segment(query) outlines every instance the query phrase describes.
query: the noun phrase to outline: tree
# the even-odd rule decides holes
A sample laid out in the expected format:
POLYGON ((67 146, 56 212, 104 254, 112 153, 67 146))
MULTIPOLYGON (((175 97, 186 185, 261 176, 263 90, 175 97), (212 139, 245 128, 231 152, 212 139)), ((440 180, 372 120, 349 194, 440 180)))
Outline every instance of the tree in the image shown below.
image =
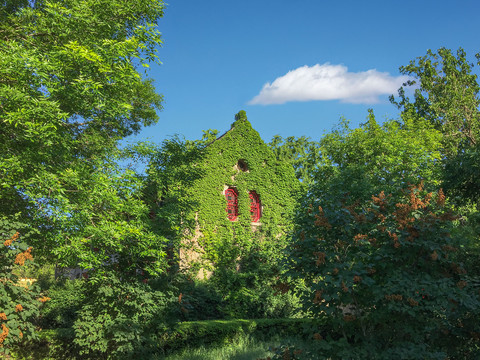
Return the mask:
POLYGON ((346 121, 341 122, 336 129, 322 138, 320 142, 320 147, 324 166, 320 166, 315 176, 316 182, 309 190, 322 194, 334 193, 340 198, 346 195, 350 198, 362 201, 370 198, 370 196, 383 190, 392 193, 397 193, 400 187, 423 181, 431 186, 438 186, 441 178, 440 154, 441 140, 441 133, 428 124, 422 123, 416 123, 407 119, 402 126, 396 121, 386 121, 381 125, 377 123, 374 114, 370 110, 367 122, 356 129, 351 129, 346 121))
MULTIPOLYGON (((456 154, 458 150, 478 144, 480 140, 480 99, 479 95, 480 87, 477 81, 477 75, 473 73, 474 64, 469 62, 463 49, 459 48, 455 56, 450 49, 441 48, 436 52, 428 50, 426 55, 411 61, 409 65, 400 67, 400 73, 414 77, 403 86, 415 88, 414 99, 412 103, 407 96, 404 87, 400 88, 398 94, 400 98, 397 102, 392 95, 390 101, 402 110, 402 118, 413 119, 417 121, 426 121, 432 124, 444 134, 444 153, 448 155, 456 154)), ((476 54, 477 60, 480 61, 480 54, 476 54)))
POLYGON ((272 149, 278 160, 290 162, 294 168, 297 177, 306 187, 314 181, 314 174, 322 162, 322 160, 319 143, 303 136, 298 138, 291 136, 284 139, 277 134, 268 145, 272 149))
MULTIPOLYGON (((438 186, 441 176, 440 160, 441 156, 441 133, 428 123, 419 123, 412 119, 405 118, 403 124, 397 121, 390 120, 378 125, 372 110, 369 110, 369 114, 366 122, 356 129, 352 129, 347 119, 342 119, 336 128, 332 132, 325 135, 317 142, 304 137, 297 138, 293 137, 283 138, 279 136, 275 136, 269 145, 276 155, 277 159, 290 162, 295 169, 297 178, 307 187, 313 186, 317 183, 337 185, 344 188, 346 192, 354 190, 345 183, 361 185, 367 182, 384 188, 389 186, 393 189, 398 181, 404 184, 415 183, 421 180, 431 180, 438 186), (345 172, 349 172, 348 177, 345 172)), ((368 195, 372 191, 364 189, 368 195)))
POLYGON ((317 339, 325 339, 318 344, 320 350, 327 358, 413 359, 475 358, 478 354, 478 312, 480 297, 459 256, 462 240, 451 235, 455 218, 445 207, 445 197, 441 189, 435 194, 425 192, 421 186, 410 186, 402 191, 400 196, 381 191, 365 201, 346 197, 340 198, 333 193, 319 194, 318 189, 312 190, 298 213, 297 226, 290 249, 291 275, 304 280, 307 287, 302 296, 304 308, 316 318, 327 318, 332 331, 315 334, 317 339))
POLYGON ((122 159, 117 151, 111 153, 110 158, 93 163, 94 167, 88 166, 69 169, 43 180, 44 184, 52 189, 50 202, 37 210, 36 222, 48 231, 44 239, 47 245, 52 246, 48 251, 60 267, 79 267, 83 269, 90 269, 89 276, 102 277, 104 271, 112 270, 118 272, 125 279, 130 277, 142 279, 163 273, 166 269, 166 240, 162 233, 155 232, 152 228, 149 216, 149 209, 143 198, 144 179, 132 170, 120 167, 117 162, 122 159), (138 270, 142 270, 146 274, 139 277, 138 270))
MULTIPOLYGON (((417 123, 426 123, 431 124, 442 133, 442 175, 443 187, 451 203, 458 206, 463 215, 462 225, 456 230, 463 232, 465 244, 478 255, 479 222, 478 205, 480 190, 479 174, 480 118, 480 87, 473 63, 468 60, 465 51, 461 48, 454 54, 450 49, 441 48, 436 52, 428 50, 426 55, 411 61, 409 65, 399 68, 402 73, 414 77, 404 86, 416 88, 413 101, 408 98, 403 87, 399 89, 399 102, 391 96, 391 101, 402 110, 402 120, 408 119, 417 123)), ((480 54, 476 54, 477 64, 480 64, 480 54)))
MULTIPOLYGON (((87 260, 78 258, 89 258, 96 244, 111 236, 108 244, 116 241, 117 236, 127 239, 125 229, 132 227, 132 214, 138 217, 141 206, 135 198, 136 181, 130 172, 121 174, 113 162, 118 156, 116 148, 119 140, 157 121, 162 98, 155 93, 152 81, 140 73, 139 67, 149 68, 148 62, 157 62, 156 47, 161 44, 160 32, 155 27, 163 15, 164 3, 160 0, 86 0, 4 1, 0 14, 0 214, 11 217, 19 212, 24 221, 41 230, 37 237, 30 240, 43 255, 55 258, 63 264, 73 265, 76 259, 84 265, 103 262, 98 258, 87 260)), ((130 247, 142 244, 132 241, 130 247)), ((118 250, 118 246, 113 246, 110 250, 118 250)))
POLYGON ((445 161, 445 172, 443 177, 445 187, 449 195, 450 195, 456 199, 456 203, 464 204, 469 202, 478 203, 480 199, 480 161, 480 146, 476 146, 467 149, 450 158, 445 161))
POLYGON ((160 32, 155 28, 163 14, 164 5, 162 0, 54 0, 20 1, 3 0, 0 15, 0 217, 4 222, 13 224, 16 218, 26 227, 18 230, 20 239, 26 239, 37 260, 51 261, 62 267, 79 267, 87 270, 88 281, 85 288, 88 293, 80 307, 75 343, 83 346, 88 342, 98 358, 126 351, 125 344, 148 332, 141 321, 154 316, 160 322, 165 319, 158 311, 157 300, 164 297, 163 292, 154 292, 150 287, 150 278, 166 271, 165 238, 151 230, 148 216, 149 210, 143 201, 143 179, 132 170, 118 165, 126 154, 118 148, 121 139, 157 122, 163 98, 155 92, 152 81, 140 69, 147 70, 150 62, 158 62, 156 49, 161 43, 160 32), (28 239, 26 229, 37 229, 28 239), (148 300, 149 304, 140 311, 138 307, 148 300), (104 319, 99 328, 97 317, 104 319), (94 336, 87 331, 96 327, 94 336))

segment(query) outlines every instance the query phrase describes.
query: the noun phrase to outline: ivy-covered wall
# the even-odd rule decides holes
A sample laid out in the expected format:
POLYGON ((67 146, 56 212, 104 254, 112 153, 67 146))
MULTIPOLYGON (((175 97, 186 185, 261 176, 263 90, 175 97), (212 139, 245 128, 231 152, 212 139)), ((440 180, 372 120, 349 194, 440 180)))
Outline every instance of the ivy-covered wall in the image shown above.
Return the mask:
POLYGON ((253 252, 268 254, 269 249, 275 253, 284 246, 285 239, 284 235, 291 229, 293 213, 301 187, 290 164, 277 160, 273 153, 263 141, 247 119, 245 111, 240 111, 236 116, 230 130, 220 137, 212 139, 212 132, 201 141, 182 143, 176 142, 172 153, 172 143, 164 143, 164 150, 169 147, 170 155, 157 163, 157 196, 159 203, 157 210, 157 220, 164 223, 163 229, 175 234, 180 245, 181 266, 190 268, 195 272, 201 269, 206 272, 219 269, 234 269, 241 271, 240 259, 253 252), (225 191, 230 186, 238 191, 238 217, 234 222, 227 218, 225 191), (249 191, 255 191, 259 196, 262 207, 262 216, 258 222, 252 223, 250 209, 249 191), (239 162, 247 166, 242 170, 239 162))
POLYGON ((241 111, 236 116, 230 130, 205 148, 205 155, 201 164, 203 176, 191 187, 191 197, 198 206, 196 210, 198 244, 205 252, 203 258, 214 264, 224 264, 231 263, 253 248, 273 245, 290 229, 296 196, 300 188, 291 165, 285 162, 277 161, 273 153, 263 141, 247 119, 245 112, 241 111), (229 187, 234 187, 238 193, 238 217, 234 222, 227 219, 225 190, 229 187), (259 196, 262 207, 262 215, 256 226, 251 220, 249 191, 255 191, 259 196), (239 161, 247 166, 243 169, 239 161))

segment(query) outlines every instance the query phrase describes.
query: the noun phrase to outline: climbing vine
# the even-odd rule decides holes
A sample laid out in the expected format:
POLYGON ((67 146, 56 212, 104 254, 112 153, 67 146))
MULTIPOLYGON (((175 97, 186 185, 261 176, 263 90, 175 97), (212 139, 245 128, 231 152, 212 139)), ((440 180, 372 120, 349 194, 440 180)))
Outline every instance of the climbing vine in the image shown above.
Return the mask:
MULTIPOLYGON (((226 277, 244 292, 254 288, 267 278, 272 279, 269 285, 273 285, 275 276, 280 271, 278 263, 281 253, 286 244, 285 235, 293 227, 292 218, 301 187, 291 164, 278 159, 252 127, 243 110, 236 115, 230 130, 217 138, 218 131, 205 131, 202 140, 187 141, 176 138, 164 142, 151 163, 148 171, 149 181, 147 196, 155 200, 152 205, 155 216, 153 220, 159 231, 165 232, 179 249, 182 267, 201 277, 206 276, 224 283, 226 277), (227 202, 224 191, 234 188, 238 195, 238 217, 231 222, 226 214, 227 202), (250 192, 256 192, 261 206, 261 218, 256 222, 252 222, 250 192)), ((234 296, 229 288, 229 295, 234 296)))

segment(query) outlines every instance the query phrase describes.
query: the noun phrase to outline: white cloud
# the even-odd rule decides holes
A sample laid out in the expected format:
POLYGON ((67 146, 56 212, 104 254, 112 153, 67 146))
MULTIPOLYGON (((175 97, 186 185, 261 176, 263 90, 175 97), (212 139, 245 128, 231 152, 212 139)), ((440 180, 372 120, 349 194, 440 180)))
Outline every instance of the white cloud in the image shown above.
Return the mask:
POLYGON ((362 103, 369 104, 379 102, 379 95, 389 95, 395 93, 402 84, 408 80, 407 76, 394 77, 385 72, 379 72, 374 69, 359 73, 348 72, 347 66, 326 63, 321 65, 317 64, 310 67, 306 65, 293 70, 269 83, 265 84, 259 94, 252 99, 248 104, 280 104, 292 101, 307 101, 338 100, 349 103, 362 103))

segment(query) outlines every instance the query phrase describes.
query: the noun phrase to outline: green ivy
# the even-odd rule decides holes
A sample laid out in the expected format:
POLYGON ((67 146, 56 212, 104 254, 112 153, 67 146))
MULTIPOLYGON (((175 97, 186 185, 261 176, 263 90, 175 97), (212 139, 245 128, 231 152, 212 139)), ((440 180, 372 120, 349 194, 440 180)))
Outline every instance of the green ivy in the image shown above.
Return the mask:
POLYGON ((230 130, 218 138, 217 131, 205 131, 202 140, 183 141, 178 137, 165 141, 153 159, 148 170, 149 180, 145 196, 156 201, 152 205, 155 215, 153 222, 159 232, 169 237, 173 246, 182 251, 196 254, 187 264, 193 277, 202 271, 214 271, 211 280, 215 281, 233 308, 224 309, 231 316, 245 315, 245 303, 253 306, 249 316, 263 316, 267 312, 281 314, 277 310, 270 308, 255 314, 258 305, 267 303, 276 307, 272 298, 274 291, 272 287, 281 271, 279 265, 282 250, 286 245, 286 235, 293 227, 293 214, 302 188, 290 163, 279 160, 251 126, 244 111, 239 111, 230 130), (234 222, 227 219, 225 191, 230 186, 238 191, 238 217, 234 222), (259 195, 262 206, 262 215, 258 223, 251 223, 249 191, 254 191, 259 195), (247 169, 240 169, 239 160, 247 169), (261 291, 267 289, 268 294, 260 295, 261 291))

